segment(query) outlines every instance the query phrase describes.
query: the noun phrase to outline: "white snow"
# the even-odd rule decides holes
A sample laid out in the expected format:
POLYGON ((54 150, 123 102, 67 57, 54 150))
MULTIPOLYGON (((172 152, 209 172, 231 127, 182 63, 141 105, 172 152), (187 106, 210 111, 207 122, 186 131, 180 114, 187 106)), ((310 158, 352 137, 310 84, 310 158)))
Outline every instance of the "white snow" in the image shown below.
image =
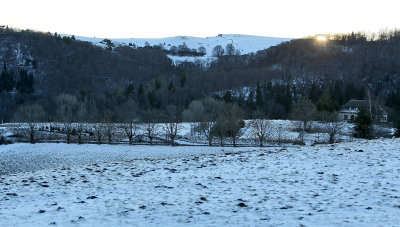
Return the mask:
POLYGON ((7 161, 18 164, 31 161, 23 156, 42 155, 62 164, 52 168, 45 167, 39 171, 0 175, 0 226, 43 226, 51 224, 62 226, 271 226, 281 225, 290 226, 304 225, 309 226, 395 226, 400 222, 400 199, 399 195, 400 183, 400 139, 377 140, 349 142, 339 144, 280 148, 215 148, 127 146, 47 144, 17 144, 10 146, 0 146, 0 160, 13 153, 15 158, 7 161), (77 163, 71 167, 68 162, 64 168, 65 157, 76 160, 91 157, 92 164, 77 163), (126 152, 124 158, 112 158, 113 154, 117 157, 126 152), (127 160, 136 156, 136 160, 127 160), (175 152, 180 155, 169 155, 175 152))
POLYGON ((202 66, 203 67, 208 67, 210 66, 212 62, 216 61, 217 59, 216 57, 208 56, 183 56, 167 55, 172 61, 175 64, 173 65, 178 65, 182 63, 183 62, 192 62, 202 66))

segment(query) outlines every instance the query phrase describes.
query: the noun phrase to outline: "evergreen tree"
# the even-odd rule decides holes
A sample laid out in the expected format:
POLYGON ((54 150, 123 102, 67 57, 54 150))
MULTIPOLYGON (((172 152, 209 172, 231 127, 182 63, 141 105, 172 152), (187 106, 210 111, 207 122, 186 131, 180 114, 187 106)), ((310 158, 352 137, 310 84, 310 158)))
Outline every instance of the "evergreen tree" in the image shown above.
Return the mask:
POLYGON ((154 91, 152 91, 148 93, 148 99, 150 104, 152 108, 156 107, 158 103, 157 100, 156 96, 155 95, 154 91))
POLYGON ((358 138, 364 138, 368 139, 372 138, 373 126, 372 118, 371 117, 366 109, 367 108, 362 107, 359 112, 354 122, 355 123, 354 132, 354 136, 358 138))
POLYGON ((339 105, 343 105, 345 101, 345 97, 344 96, 342 86, 343 88, 343 83, 340 81, 336 81, 334 86, 333 89, 330 90, 330 95, 332 99, 333 102, 339 105))
POLYGON ((257 82, 256 95, 256 105, 260 107, 264 106, 263 105, 263 96, 260 82, 257 82))
POLYGON ((180 78, 180 87, 183 88, 185 84, 187 79, 185 74, 181 76, 183 77, 180 78))
POLYGON ((145 103, 144 94, 143 84, 139 84, 138 92, 137 96, 138 95, 139 106, 143 108, 145 103))
POLYGON ((317 103, 317 110, 321 112, 323 111, 327 111, 331 113, 339 109, 338 103, 337 105, 332 99, 329 91, 327 90, 325 90, 322 94, 320 98, 317 103))
POLYGON ((22 93, 32 93, 33 91, 33 74, 31 73, 28 74, 26 70, 21 70, 20 73, 20 78, 17 84, 17 90, 22 93))
POLYGON ((144 93, 143 84, 139 84, 138 92, 138 96, 145 94, 144 93))
POLYGON ((223 100, 228 103, 232 103, 233 99, 232 100, 232 95, 230 91, 226 91, 223 97, 223 100))
POLYGON ((6 74, 5 76, 5 71, 3 70, 0 75, 0 92, 2 92, 5 88, 5 80, 6 74))
POLYGON ((254 92, 252 91, 250 91, 249 95, 246 101, 246 105, 248 110, 253 111, 255 109, 254 96, 254 92))
POLYGON ((161 83, 159 78, 156 78, 155 81, 155 90, 157 90, 161 88, 161 83))
POLYGON ((132 94, 134 94, 134 91, 135 89, 133 84, 129 84, 125 89, 124 93, 126 97, 128 97, 132 94))
POLYGON ((272 90, 273 88, 272 83, 271 81, 267 81, 269 82, 265 85, 267 86, 264 86, 263 94, 264 96, 264 100, 268 100, 273 98, 273 94, 272 90))
POLYGON ((359 89, 356 88, 353 83, 350 83, 346 85, 344 93, 345 99, 344 103, 351 99, 363 99, 365 96, 365 89, 366 88, 362 87, 359 89))
POLYGON ((174 89, 174 85, 172 80, 171 79, 168 89, 169 91, 173 91, 174 89))
POLYGON ((397 124, 397 126, 395 130, 394 136, 398 138, 400 137, 400 120, 397 124))
POLYGON ((5 62, 3 65, 3 69, 0 75, 0 91, 4 90, 6 91, 10 91, 13 89, 14 85, 14 77, 12 73, 8 72, 7 67, 5 62))
POLYGON ((289 84, 288 83, 285 87, 285 91, 284 98, 285 96, 284 103, 281 104, 284 105, 286 113, 288 113, 292 105, 293 101, 293 93, 289 84))
POLYGON ((315 104, 316 104, 319 98, 319 88, 313 83, 309 93, 309 99, 315 104))

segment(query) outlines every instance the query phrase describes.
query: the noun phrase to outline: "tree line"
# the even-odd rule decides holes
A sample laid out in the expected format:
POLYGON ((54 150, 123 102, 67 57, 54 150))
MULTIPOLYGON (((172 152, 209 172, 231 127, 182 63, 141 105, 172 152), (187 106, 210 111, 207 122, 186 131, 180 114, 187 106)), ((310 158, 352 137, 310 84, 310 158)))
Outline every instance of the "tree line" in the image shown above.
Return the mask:
MULTIPOLYGON (((50 127, 45 129, 51 133, 58 133, 63 135, 66 143, 75 142, 79 144, 94 141, 99 144, 106 142, 110 144, 114 142, 119 131, 127 140, 129 144, 143 141, 142 137, 146 138, 149 144, 153 145, 154 140, 161 140, 174 146, 179 133, 182 128, 182 122, 190 123, 192 134, 196 133, 206 140, 209 146, 230 144, 234 147, 238 145, 239 138, 246 132, 250 133, 251 138, 256 139, 259 146, 263 147, 273 133, 279 138, 275 141, 279 143, 285 141, 281 137, 282 130, 274 130, 260 108, 254 111, 250 121, 245 125, 245 113, 241 107, 235 103, 218 98, 205 98, 191 101, 187 108, 181 111, 175 105, 169 105, 163 111, 147 110, 145 114, 140 115, 140 106, 132 100, 128 100, 120 105, 117 112, 106 111, 102 112, 96 108, 96 104, 89 99, 79 100, 72 94, 61 94, 54 99, 56 106, 55 115, 51 117, 40 104, 35 103, 20 105, 13 116, 14 121, 24 123, 28 126, 26 130, 22 130, 22 134, 26 133, 29 142, 34 144, 37 140, 36 135, 41 122, 50 122, 50 127), (160 137, 160 129, 164 132, 165 137, 160 137)), ((344 122, 338 120, 337 112, 326 110, 318 111, 317 106, 313 104, 311 100, 305 97, 300 97, 293 105, 288 118, 297 121, 298 138, 294 142, 298 144, 305 144, 305 133, 312 131, 312 121, 319 121, 323 126, 323 131, 329 135, 329 143, 334 143, 344 126, 344 122)), ((354 122, 354 137, 371 139, 375 136, 371 116, 362 108, 354 122)))

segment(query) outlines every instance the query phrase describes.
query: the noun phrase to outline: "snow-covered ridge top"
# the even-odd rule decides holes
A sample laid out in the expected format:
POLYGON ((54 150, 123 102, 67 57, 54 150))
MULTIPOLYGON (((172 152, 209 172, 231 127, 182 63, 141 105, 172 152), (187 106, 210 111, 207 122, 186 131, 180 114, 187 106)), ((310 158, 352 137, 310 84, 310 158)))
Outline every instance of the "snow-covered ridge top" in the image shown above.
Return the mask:
MULTIPOLYGON (((185 44, 188 48, 197 50, 200 46, 206 48, 206 56, 212 56, 212 50, 215 46, 220 45, 225 48, 227 44, 232 44, 236 49, 240 50, 241 54, 246 54, 268 48, 279 44, 283 42, 291 40, 290 38, 267 37, 235 34, 221 34, 217 36, 202 38, 201 37, 183 36, 179 36, 163 38, 127 38, 109 39, 116 45, 129 45, 129 43, 133 44, 138 47, 144 47, 147 42, 150 46, 162 44, 165 49, 169 50, 171 46, 177 46, 185 44)), ((87 41, 97 45, 103 46, 105 44, 99 43, 106 38, 95 38, 77 36, 76 40, 87 41)))

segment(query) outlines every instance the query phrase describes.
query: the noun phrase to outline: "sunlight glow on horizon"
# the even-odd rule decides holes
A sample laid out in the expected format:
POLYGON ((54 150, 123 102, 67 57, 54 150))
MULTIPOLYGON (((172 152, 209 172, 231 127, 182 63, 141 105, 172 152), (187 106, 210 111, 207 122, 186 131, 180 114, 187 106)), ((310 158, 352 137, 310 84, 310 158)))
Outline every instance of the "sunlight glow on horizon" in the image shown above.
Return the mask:
POLYGON ((98 1, 88 0, 84 1, 76 0, 63 1, 45 0, 3 0, 1 4, 3 9, 0 15, 0 24, 22 29, 30 29, 39 31, 79 36, 109 38, 157 38, 177 36, 185 36, 208 37, 220 34, 241 34, 277 37, 298 38, 318 34, 349 33, 353 31, 378 32, 382 29, 400 27, 400 15, 397 11, 399 4, 396 0, 381 0, 378 5, 375 1, 366 0, 361 3, 357 1, 338 0, 333 3, 323 4, 318 0, 306 0, 302 1, 292 0, 269 1, 265 0, 249 0, 245 2, 233 0, 205 0, 201 1, 185 0, 171 0, 167 1, 157 0, 130 0, 98 1))
POLYGON ((318 35, 316 38, 317 40, 323 42, 327 41, 327 37, 323 35, 318 35))

